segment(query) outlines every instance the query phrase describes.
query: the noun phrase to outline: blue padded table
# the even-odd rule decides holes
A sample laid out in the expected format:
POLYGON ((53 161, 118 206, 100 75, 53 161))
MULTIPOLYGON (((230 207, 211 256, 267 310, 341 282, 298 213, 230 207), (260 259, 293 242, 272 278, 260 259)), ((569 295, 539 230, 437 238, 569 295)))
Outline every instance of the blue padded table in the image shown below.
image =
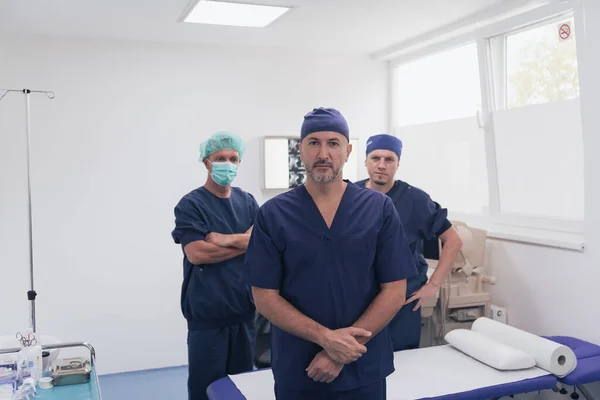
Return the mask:
POLYGON ((575 338, 563 336, 552 336, 547 338, 563 345, 570 347, 574 352, 578 360, 577 367, 568 375, 558 380, 561 383, 575 387, 587 384, 600 381, 600 346, 575 338))
MULTIPOLYGON (((432 400, 477 400, 509 396, 545 390, 556 390, 559 383, 575 386, 600 381, 600 346, 595 345, 575 338, 562 336, 545 337, 546 338, 569 347, 573 350, 578 361, 576 369, 562 379, 548 373, 541 376, 493 385, 487 385, 471 390, 449 392, 448 394, 418 398, 432 400)), ((243 393, 235 384, 231 377, 226 377, 216 381, 209 386, 207 393, 210 400, 252 400, 257 397, 256 392, 260 390, 264 399, 274 399, 272 381, 265 386, 266 369, 242 374, 248 377, 256 377, 256 385, 264 385, 259 388, 252 388, 252 394, 243 393)), ((388 379, 388 400, 405 399, 411 397, 397 392, 403 392, 402 387, 406 388, 409 384, 397 385, 392 374, 388 379)), ((412 352, 426 350, 419 349, 412 352)))
POLYGON ((557 383, 557 378, 552 375, 548 375, 540 377, 521 381, 491 386, 465 392, 449 394, 441 396, 421 398, 424 399, 447 400, 470 400, 493 399, 502 397, 534 392, 543 390, 547 390, 555 388, 557 383))
MULTIPOLYGON (((36 388, 37 392, 35 398, 41 400, 102 400, 101 391, 95 365, 95 349, 89 343, 83 342, 76 342, 74 343, 67 343, 51 345, 43 345, 41 350, 52 350, 65 348, 84 347, 90 351, 90 359, 92 367, 90 375, 90 381, 86 383, 70 385, 65 385, 53 387, 49 389, 44 389, 36 388)), ((11 349, 0 349, 0 354, 18 353, 21 348, 13 348, 11 349)), ((44 376, 49 375, 45 372, 44 376)))

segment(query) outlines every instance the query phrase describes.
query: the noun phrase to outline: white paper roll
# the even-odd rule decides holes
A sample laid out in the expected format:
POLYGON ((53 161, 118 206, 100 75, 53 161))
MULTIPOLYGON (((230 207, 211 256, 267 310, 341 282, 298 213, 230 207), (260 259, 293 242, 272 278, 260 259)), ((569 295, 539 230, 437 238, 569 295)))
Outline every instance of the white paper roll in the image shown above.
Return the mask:
POLYGON ((53 378, 49 377, 42 377, 38 383, 39 388, 42 389, 49 389, 53 387, 53 378))
POLYGON ((506 345, 510 346, 530 354, 535 359, 537 367, 545 370, 559 377, 564 377, 574 370, 577 364, 577 360, 573 351, 568 347, 530 333, 493 320, 485 317, 480 317, 473 324, 471 330, 479 333, 506 345))

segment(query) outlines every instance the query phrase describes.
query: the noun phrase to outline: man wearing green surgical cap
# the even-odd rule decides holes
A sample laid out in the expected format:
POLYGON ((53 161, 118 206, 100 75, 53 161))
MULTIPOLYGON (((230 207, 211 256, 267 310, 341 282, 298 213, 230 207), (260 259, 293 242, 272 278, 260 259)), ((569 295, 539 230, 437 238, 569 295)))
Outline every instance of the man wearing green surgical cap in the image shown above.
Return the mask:
POLYGON ((244 278, 244 258, 255 216, 259 207, 253 196, 239 188, 231 186, 243 157, 245 148, 241 138, 231 132, 217 132, 200 145, 200 160, 209 172, 205 184, 185 195, 175 207, 175 228, 172 233, 173 240, 182 246, 184 275, 181 299, 181 308, 188 325, 188 362, 189 366, 188 389, 189 400, 208 400, 206 391, 209 384, 227 375, 245 372, 253 369, 253 359, 255 332, 254 328, 255 308, 250 288, 244 278))

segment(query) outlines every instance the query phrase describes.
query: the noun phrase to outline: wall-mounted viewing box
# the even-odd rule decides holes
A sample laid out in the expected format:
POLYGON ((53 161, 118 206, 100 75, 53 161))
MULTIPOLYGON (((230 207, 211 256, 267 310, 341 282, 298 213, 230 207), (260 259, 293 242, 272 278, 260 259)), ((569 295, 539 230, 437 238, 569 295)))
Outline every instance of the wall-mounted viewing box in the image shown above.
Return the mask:
MULTIPOLYGON (((301 138, 292 136, 270 136, 264 138, 263 158, 264 174, 263 189, 271 189, 286 190, 296 187, 305 183, 307 178, 306 170, 300 159, 298 144, 301 138)), ((351 139, 350 141, 353 145, 353 150, 343 170, 343 177, 353 182, 358 181, 359 163, 359 158, 357 157, 359 146, 359 139, 351 139)))

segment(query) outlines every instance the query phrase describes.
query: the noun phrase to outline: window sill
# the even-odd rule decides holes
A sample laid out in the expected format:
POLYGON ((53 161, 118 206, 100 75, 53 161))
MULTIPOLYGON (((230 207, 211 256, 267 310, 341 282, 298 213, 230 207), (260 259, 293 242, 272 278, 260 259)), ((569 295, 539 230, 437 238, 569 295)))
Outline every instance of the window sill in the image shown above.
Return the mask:
POLYGON ((457 221, 461 221, 472 227, 486 230, 488 239, 506 241, 543 246, 547 247, 564 249, 583 252, 585 248, 584 234, 580 233, 571 233, 548 229, 532 228, 523 227, 502 223, 492 223, 490 216, 480 215, 473 215, 458 213, 452 213, 451 220, 457 221))
POLYGON ((499 240, 538 245, 548 247, 571 250, 583 252, 585 248, 584 238, 582 234, 578 234, 523 228, 503 226, 494 225, 488 228, 487 233, 489 239, 499 240))

